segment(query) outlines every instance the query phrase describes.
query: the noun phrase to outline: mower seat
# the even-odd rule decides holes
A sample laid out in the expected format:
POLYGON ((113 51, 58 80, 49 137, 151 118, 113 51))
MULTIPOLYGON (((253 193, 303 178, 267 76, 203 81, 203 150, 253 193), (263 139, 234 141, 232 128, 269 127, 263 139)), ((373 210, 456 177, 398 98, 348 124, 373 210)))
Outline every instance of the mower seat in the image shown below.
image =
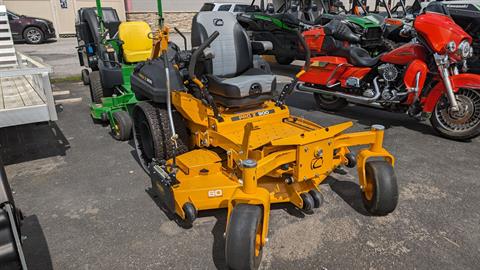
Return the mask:
POLYGON ((210 46, 210 50, 215 58, 203 61, 201 70, 205 70, 204 74, 208 80, 207 86, 209 91, 216 103, 229 108, 251 106, 260 104, 272 98, 272 92, 276 87, 276 77, 272 74, 262 69, 254 68, 252 45, 245 30, 241 27, 236 18, 236 16, 229 12, 220 11, 200 12, 194 17, 192 25, 192 47, 197 47, 205 41, 213 32, 218 31, 220 35, 214 40, 210 46))
POLYGON ((129 63, 133 63, 145 61, 150 57, 153 45, 153 41, 147 36, 152 32, 150 26, 146 22, 140 21, 135 21, 133 22, 124 22, 120 24, 118 34, 120 39, 123 43, 122 47, 123 51, 124 60, 129 63))

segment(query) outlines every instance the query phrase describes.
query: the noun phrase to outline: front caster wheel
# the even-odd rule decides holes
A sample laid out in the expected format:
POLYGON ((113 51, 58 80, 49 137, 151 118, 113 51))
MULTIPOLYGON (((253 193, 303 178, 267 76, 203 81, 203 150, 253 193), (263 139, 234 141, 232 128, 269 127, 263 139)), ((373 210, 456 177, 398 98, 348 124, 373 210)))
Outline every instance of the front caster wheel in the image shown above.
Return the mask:
POLYGON ((300 195, 300 196, 303 202, 303 206, 302 209, 306 212, 308 212, 314 209, 315 203, 314 199, 311 194, 306 192, 301 194, 300 195))
POLYGON ((182 208, 185 213, 185 217, 184 221, 187 223, 191 225, 195 220, 197 216, 197 210, 192 203, 185 203, 183 207, 182 208))
POLYGON ((323 204, 324 200, 323 196, 321 192, 315 189, 313 189, 309 191, 309 193, 313 199, 314 203, 314 208, 318 208, 323 204))
POLYGON ((242 204, 238 204, 233 208, 226 231, 226 243, 225 247, 226 263, 228 268, 237 270, 250 269, 257 269, 260 263, 262 255, 262 209, 259 205, 242 204))
POLYGON ((349 168, 353 168, 357 165, 357 161, 355 156, 354 154, 350 152, 350 153, 345 154, 345 158, 347 159, 347 164, 344 165, 348 167, 349 168))
POLYGON ((380 161, 368 161, 365 166, 366 176, 366 184, 363 188, 362 196, 364 205, 367 211, 373 215, 382 216, 389 214, 396 208, 398 201, 398 190, 396 178, 392 165, 384 160, 380 161))
POLYGON ((90 74, 88 69, 83 69, 81 72, 81 78, 84 85, 89 85, 90 83, 90 79, 89 74, 90 74))
POLYGON ((117 111, 112 114, 114 122, 114 125, 111 127, 113 136, 116 140, 122 141, 126 141, 130 139, 131 138, 132 128, 133 124, 130 115, 125 111, 117 111))

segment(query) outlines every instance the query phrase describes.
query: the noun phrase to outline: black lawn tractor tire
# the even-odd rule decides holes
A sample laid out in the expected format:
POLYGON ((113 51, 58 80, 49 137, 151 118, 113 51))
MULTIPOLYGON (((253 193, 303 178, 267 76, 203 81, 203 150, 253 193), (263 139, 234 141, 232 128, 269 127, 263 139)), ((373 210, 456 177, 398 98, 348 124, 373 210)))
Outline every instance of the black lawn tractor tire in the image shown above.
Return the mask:
POLYGON ((280 56, 275 56, 276 62, 281 65, 290 65, 295 59, 294 57, 280 56))
POLYGON ((342 109, 348 105, 348 101, 346 99, 338 97, 330 96, 318 93, 314 93, 314 98, 316 103, 319 108, 324 110, 331 111, 338 111, 342 109))
POLYGON ((377 160, 373 161, 367 161, 365 166, 367 185, 372 185, 369 187, 364 187, 362 194, 363 203, 367 211, 371 214, 377 216, 384 216, 394 211, 398 203, 398 189, 396 176, 392 165, 386 161, 382 160, 377 160), (371 188, 371 195, 367 196, 367 188, 371 188))
POLYGON ((117 111, 112 114, 114 122, 115 122, 115 126, 111 127, 112 129, 112 134, 115 139, 119 141, 127 141, 131 138, 133 123, 131 118, 128 112, 124 111, 117 111))
POLYGON ((100 99, 104 97, 103 93, 103 89, 100 77, 100 75, 99 71, 92 71, 89 75, 89 80, 90 82, 89 86, 91 98, 92 102, 97 104, 102 102, 100 99))
POLYGON ((31 44, 40 44, 44 42, 45 40, 45 35, 43 31, 39 28, 34 26, 29 26, 31 27, 27 27, 23 32, 23 37, 26 43, 31 44))
POLYGON ((168 160, 172 158, 175 152, 177 156, 187 152, 189 149, 189 137, 186 125, 181 115, 177 111, 172 112, 176 132, 178 136, 176 153, 173 143, 171 142, 172 132, 169 122, 167 110, 160 105, 145 101, 137 103, 132 113, 133 123, 133 127, 135 146, 138 158, 145 171, 149 174, 149 166, 152 159, 161 160, 168 160))
POLYGON ((233 209, 226 230, 226 239, 225 250, 226 262, 228 269, 239 270, 252 269, 256 269, 259 267, 262 255, 262 250, 261 246, 257 255, 255 250, 257 238, 257 234, 261 234, 263 214, 261 206, 246 204, 237 204, 233 209))
POLYGON ((89 85, 90 83, 90 79, 89 75, 90 73, 88 69, 83 69, 81 72, 81 78, 84 85, 89 85))

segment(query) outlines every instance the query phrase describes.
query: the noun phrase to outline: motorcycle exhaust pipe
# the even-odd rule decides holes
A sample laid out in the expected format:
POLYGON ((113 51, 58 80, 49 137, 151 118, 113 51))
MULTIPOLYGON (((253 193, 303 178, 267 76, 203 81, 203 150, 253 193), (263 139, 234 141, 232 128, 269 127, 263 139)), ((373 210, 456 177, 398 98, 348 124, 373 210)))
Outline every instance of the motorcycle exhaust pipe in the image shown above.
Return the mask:
POLYGON ((375 77, 373 81, 375 94, 371 98, 353 95, 340 92, 329 91, 306 86, 303 84, 297 84, 296 88, 301 91, 324 94, 333 96, 348 99, 354 101, 365 103, 371 103, 377 101, 381 94, 380 91, 378 84, 378 77, 375 77))

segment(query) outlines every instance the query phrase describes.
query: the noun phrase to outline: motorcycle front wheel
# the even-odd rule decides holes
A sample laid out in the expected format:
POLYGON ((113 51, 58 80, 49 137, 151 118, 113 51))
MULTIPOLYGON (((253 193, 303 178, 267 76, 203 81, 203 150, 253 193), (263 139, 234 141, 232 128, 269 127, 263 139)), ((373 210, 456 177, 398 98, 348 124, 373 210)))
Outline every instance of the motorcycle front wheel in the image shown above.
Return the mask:
POLYGON ((430 119, 432 126, 438 133, 444 137, 455 140, 466 140, 471 139, 480 135, 480 94, 478 91, 471 89, 461 89, 455 94, 459 107, 459 111, 453 111, 447 98, 446 95, 442 96, 436 106, 430 119))

